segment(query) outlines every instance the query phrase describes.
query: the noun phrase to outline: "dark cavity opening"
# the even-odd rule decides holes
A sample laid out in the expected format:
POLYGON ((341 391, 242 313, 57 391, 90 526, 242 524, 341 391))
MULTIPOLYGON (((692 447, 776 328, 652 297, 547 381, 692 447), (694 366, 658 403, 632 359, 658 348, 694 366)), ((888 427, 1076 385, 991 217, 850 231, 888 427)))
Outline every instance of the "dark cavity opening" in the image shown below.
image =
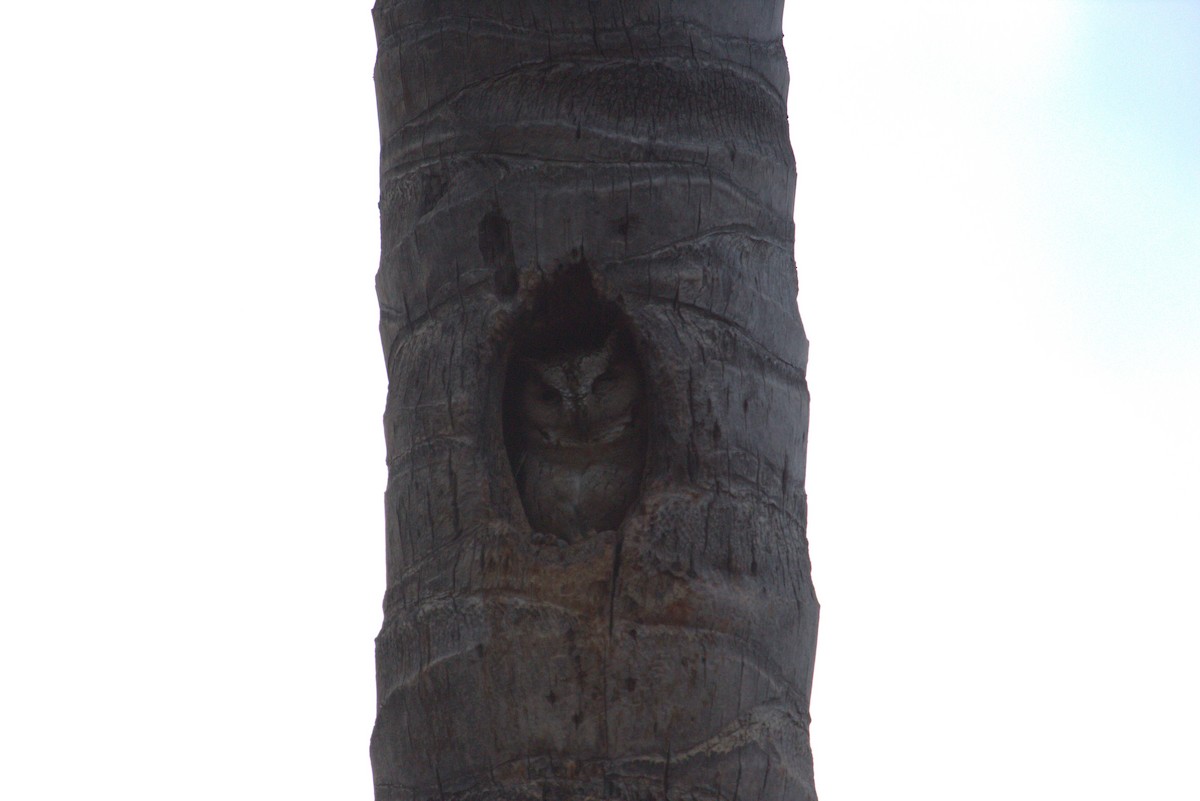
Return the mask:
POLYGON ((597 532, 617 529, 640 494, 646 449, 646 408, 644 371, 637 353, 630 320, 616 303, 601 297, 585 264, 561 266, 537 288, 527 309, 516 322, 506 378, 502 416, 508 457, 527 519, 536 535, 547 541, 574 542, 597 532))

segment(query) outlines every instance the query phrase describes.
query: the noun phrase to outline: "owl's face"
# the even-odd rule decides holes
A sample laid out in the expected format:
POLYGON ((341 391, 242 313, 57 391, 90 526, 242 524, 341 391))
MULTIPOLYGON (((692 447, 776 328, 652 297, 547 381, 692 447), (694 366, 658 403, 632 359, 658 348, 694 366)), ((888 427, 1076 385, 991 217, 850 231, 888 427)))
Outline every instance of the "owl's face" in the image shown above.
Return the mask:
POLYGON ((561 445, 584 445, 615 441, 634 427, 641 394, 641 382, 631 351, 620 346, 614 333, 602 347, 594 351, 570 354, 559 359, 543 361, 527 360, 525 381, 522 387, 520 402, 525 419, 546 442, 561 445))

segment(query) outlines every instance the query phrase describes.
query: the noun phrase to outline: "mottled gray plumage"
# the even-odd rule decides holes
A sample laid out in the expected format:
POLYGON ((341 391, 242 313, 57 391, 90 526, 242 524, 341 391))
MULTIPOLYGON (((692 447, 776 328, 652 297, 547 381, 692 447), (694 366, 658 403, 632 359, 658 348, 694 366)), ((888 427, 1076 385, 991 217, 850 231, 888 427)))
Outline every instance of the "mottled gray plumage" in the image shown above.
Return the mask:
POLYGON ((643 466, 645 437, 642 419, 642 381, 632 349, 616 331, 597 349, 541 359, 524 358, 516 401, 516 448, 513 455, 517 481, 529 522, 535 531, 572 542, 591 532, 616 529, 638 494, 643 466))

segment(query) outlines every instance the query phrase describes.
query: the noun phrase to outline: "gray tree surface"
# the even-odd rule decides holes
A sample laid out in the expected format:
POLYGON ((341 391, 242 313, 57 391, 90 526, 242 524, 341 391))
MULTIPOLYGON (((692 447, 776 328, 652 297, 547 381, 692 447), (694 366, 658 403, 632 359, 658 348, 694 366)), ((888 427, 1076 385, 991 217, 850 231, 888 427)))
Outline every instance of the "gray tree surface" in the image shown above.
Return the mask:
MULTIPOLYGON (((818 615, 806 543, 807 343, 797 309, 792 220, 795 172, 786 119, 787 70, 781 35, 782 0, 380 0, 374 12, 379 47, 376 76, 381 139, 381 263, 377 281, 388 375, 385 622, 377 640, 378 715, 370 749, 378 801, 576 799, 814 800, 808 712, 818 615), (513 387, 531 380, 520 366, 545 355, 592 351, 615 340, 638 376, 628 393, 629 435, 612 470, 625 493, 587 520, 568 508, 562 532, 533 530, 529 514, 540 479, 528 478, 513 387)), ((565 479, 535 502, 553 505, 570 484, 565 479)), ((593 484, 588 503, 606 502, 593 484)))

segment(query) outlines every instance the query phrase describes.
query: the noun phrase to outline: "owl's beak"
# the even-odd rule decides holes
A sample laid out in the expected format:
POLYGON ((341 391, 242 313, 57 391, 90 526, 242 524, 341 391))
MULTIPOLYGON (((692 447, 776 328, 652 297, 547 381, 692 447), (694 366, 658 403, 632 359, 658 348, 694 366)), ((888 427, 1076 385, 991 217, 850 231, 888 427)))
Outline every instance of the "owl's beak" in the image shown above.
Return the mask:
POLYGON ((587 438, 590 434, 590 423, 586 408, 581 404, 577 404, 573 410, 573 423, 581 438, 587 438))

